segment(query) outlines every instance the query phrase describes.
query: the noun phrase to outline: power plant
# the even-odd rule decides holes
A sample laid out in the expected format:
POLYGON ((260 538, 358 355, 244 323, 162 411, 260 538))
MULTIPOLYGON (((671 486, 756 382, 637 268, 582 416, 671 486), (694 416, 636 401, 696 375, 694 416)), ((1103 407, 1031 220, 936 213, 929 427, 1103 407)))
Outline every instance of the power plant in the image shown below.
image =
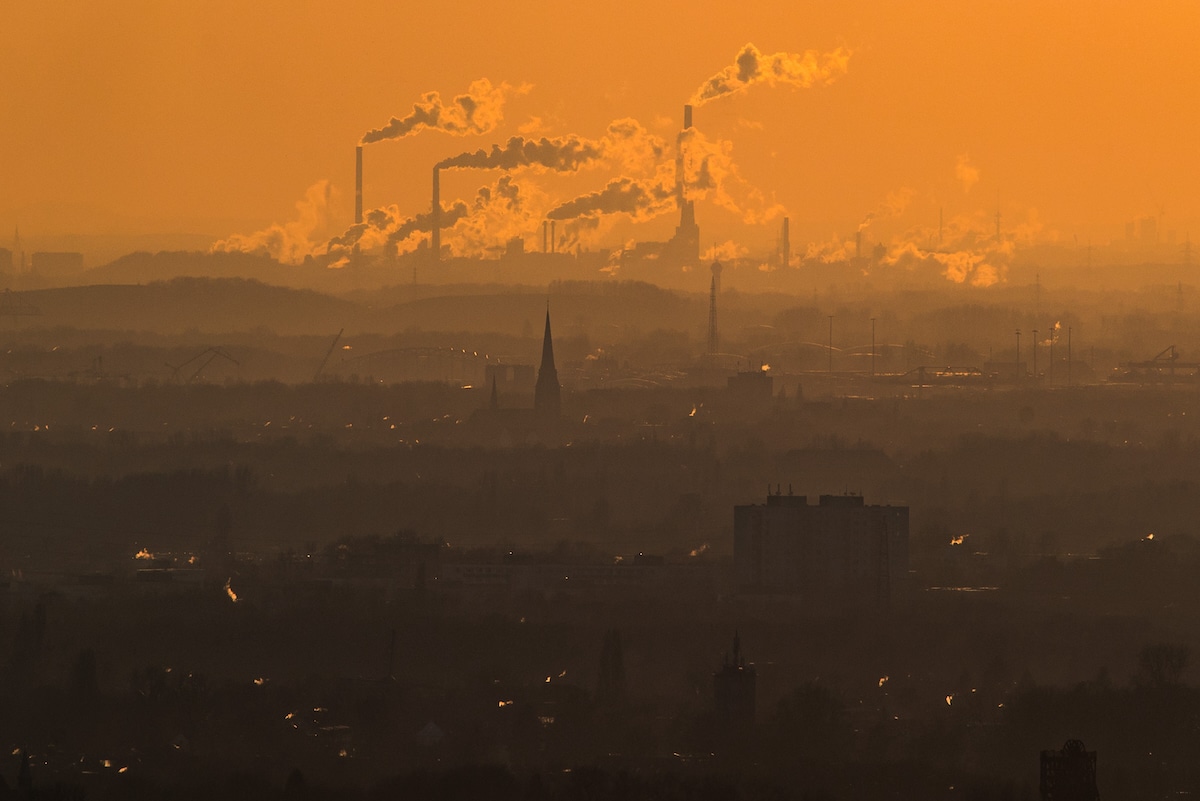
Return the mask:
MULTIPOLYGON (((679 222, 672 237, 664 242, 640 242, 622 253, 622 265, 642 263, 653 264, 674 269, 689 269, 700 265, 700 233, 695 214, 695 201, 688 197, 686 174, 686 143, 693 126, 693 107, 685 104, 682 128, 677 136, 676 175, 674 193, 680 212, 679 222)), ((443 211, 440 200, 440 171, 443 166, 457 166, 443 161, 433 166, 429 229, 430 260, 435 263, 442 260, 441 232, 443 221, 443 211)), ((355 224, 362 224, 364 218, 362 200, 363 145, 356 146, 355 224)), ((542 233, 542 254, 559 254, 555 219, 543 220, 542 233)), ((511 257, 518 253, 510 246, 505 252, 511 257)), ((788 237, 785 219, 784 243, 788 237)))

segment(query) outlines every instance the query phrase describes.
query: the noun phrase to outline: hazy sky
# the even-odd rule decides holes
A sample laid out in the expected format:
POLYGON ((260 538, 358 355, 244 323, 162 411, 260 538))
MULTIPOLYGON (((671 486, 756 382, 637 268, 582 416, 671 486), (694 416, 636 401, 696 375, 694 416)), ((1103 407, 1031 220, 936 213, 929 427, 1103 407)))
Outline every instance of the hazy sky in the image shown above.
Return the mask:
MULTIPOLYGON (((786 209, 801 236, 852 231, 867 214, 880 208, 879 231, 947 214, 991 213, 999 203, 1009 221, 1036 219, 1061 234, 1118 235, 1127 220, 1162 213, 1163 228, 1200 235, 1200 109, 1200 2, 919 2, 643 3, 462 2, 417 4, 365 0, 265 2, 222 0, 7 0, 0 60, 0 225, 44 232, 200 232, 219 236, 295 217, 295 205, 318 180, 329 179, 335 192, 332 228, 345 227, 353 215, 353 148, 363 134, 409 112, 425 92, 438 91, 447 102, 479 78, 529 89, 508 94, 501 123, 491 133, 457 138, 435 131, 367 146, 366 206, 394 203, 406 214, 428 207, 430 165, 442 158, 501 141, 523 129, 539 135, 601 137, 612 120, 631 117, 672 145, 684 101, 750 41, 765 53, 852 50, 846 72, 829 85, 805 89, 760 85, 697 108, 695 124, 709 138, 726 141, 747 193, 757 189, 760 206, 786 209), (889 219, 888 195, 903 211, 889 219)), ((746 226, 737 213, 700 203, 703 237, 768 242, 778 223, 746 226)), ((553 202, 602 187, 620 171, 593 170, 576 176, 530 175, 524 179, 553 202)), ((499 174, 458 172, 445 180, 442 199, 467 198, 499 174)), ((675 220, 669 213, 645 228, 656 236, 670 230, 675 220)))

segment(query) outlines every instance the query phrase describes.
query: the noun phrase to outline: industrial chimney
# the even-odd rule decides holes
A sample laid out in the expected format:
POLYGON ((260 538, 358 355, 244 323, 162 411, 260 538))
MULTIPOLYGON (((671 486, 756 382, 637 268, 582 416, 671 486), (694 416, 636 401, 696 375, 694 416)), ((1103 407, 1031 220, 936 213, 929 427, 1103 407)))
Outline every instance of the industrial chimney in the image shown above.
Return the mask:
POLYGON ((687 199, 686 187, 685 183, 684 133, 692 127, 692 105, 685 105, 683 128, 679 134, 676 158, 676 190, 677 200, 680 210, 680 222, 676 229, 675 235, 669 243, 669 252, 674 262, 681 265, 697 265, 700 258, 699 230, 695 220, 695 208, 694 201, 687 199))
POLYGON ((440 226, 441 222, 440 217, 440 180, 439 169, 436 165, 433 171, 431 222, 431 237, 430 241, 432 260, 435 262, 440 261, 440 226))
POLYGON ((552 253, 557 253, 557 246, 555 230, 555 221, 551 219, 550 226, 551 235, 551 240, 550 244, 552 253))
POLYGON ((549 238, 549 221, 543 220, 543 252, 544 254, 549 252, 549 248, 548 244, 549 238))
POLYGON ((361 224, 363 220, 363 204, 362 200, 363 190, 363 147, 360 145, 356 147, 356 168, 355 191, 355 225, 361 224))
POLYGON ((789 218, 785 216, 782 223, 782 243, 781 241, 782 253, 781 263, 784 268, 790 267, 790 250, 789 227, 789 218))

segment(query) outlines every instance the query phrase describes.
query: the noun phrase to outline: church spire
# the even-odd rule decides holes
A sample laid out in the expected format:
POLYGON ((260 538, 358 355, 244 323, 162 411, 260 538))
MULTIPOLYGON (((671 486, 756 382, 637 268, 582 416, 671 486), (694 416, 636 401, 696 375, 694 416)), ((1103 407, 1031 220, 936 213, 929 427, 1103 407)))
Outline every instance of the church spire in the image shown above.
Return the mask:
POLYGON ((549 309, 547 305, 541 365, 539 369, 535 389, 534 406, 535 416, 542 419, 557 419, 561 412, 561 392, 554 360, 549 309))

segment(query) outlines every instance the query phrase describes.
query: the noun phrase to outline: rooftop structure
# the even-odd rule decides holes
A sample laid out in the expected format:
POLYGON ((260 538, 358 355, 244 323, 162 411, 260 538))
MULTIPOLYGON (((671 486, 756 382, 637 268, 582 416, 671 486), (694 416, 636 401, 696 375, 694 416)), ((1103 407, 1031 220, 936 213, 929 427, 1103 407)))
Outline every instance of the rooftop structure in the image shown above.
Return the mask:
POLYGON ((907 582, 909 509, 903 506, 867 506, 860 495, 821 495, 816 505, 809 504, 806 496, 784 495, 778 490, 762 505, 735 506, 734 514, 734 563, 736 583, 742 592, 797 596, 812 611, 823 612, 886 608, 900 600, 907 582))

